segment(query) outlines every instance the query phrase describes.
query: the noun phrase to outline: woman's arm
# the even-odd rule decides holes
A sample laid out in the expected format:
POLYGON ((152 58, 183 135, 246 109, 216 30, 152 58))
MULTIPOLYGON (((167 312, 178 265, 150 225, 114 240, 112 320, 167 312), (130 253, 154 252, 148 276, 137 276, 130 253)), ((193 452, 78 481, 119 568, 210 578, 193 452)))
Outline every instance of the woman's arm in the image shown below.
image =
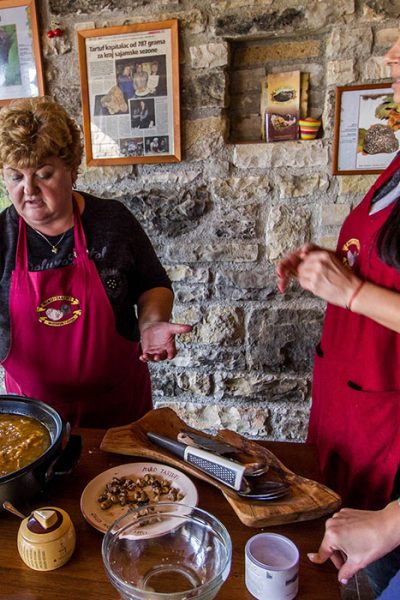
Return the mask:
POLYGON ((148 290, 141 294, 138 300, 138 320, 141 339, 142 352, 140 359, 144 362, 153 361, 157 362, 162 360, 174 358, 177 352, 175 344, 175 336, 178 334, 189 333, 193 328, 189 325, 169 323, 173 302, 173 293, 169 288, 158 287, 148 290))

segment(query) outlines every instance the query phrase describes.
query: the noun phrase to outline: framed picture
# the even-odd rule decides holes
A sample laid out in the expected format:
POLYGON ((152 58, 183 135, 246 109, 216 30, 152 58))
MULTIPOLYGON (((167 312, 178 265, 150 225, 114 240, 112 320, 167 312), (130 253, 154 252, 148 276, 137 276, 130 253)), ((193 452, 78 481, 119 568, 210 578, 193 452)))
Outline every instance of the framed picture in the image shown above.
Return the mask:
POLYGON ((7 104, 14 99, 26 97, 36 97, 44 94, 44 88, 36 9, 34 0, 1 0, 0 5, 0 106, 7 104))
POLYGON ((87 165, 99 165, 177 162, 181 160, 179 91, 178 20, 170 20, 162 22, 145 23, 116 27, 77 31, 78 39, 83 115, 83 125, 87 165))
POLYGON ((375 84, 337 87, 336 100, 333 155, 333 174, 340 175, 367 173, 379 173, 384 170, 394 157, 400 148, 400 106, 393 101, 393 91, 389 83, 384 84, 375 84))

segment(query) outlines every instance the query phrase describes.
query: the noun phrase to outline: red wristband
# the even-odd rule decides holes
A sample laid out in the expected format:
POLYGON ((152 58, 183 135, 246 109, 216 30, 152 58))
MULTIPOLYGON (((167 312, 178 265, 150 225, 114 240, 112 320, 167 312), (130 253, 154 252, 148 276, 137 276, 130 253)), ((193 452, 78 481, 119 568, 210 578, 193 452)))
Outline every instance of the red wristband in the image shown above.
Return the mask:
POLYGON ((351 307, 354 300, 361 290, 365 283, 365 281, 361 281, 354 291, 353 292, 348 302, 345 306, 346 309, 351 311, 351 307))

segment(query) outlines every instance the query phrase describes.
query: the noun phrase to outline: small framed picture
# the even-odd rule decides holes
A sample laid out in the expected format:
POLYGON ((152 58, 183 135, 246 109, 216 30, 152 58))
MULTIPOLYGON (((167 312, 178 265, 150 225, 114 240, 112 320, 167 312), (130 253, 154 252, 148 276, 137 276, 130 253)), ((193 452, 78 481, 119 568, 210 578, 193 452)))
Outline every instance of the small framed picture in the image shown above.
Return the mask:
POLYGON ((7 104, 13 99, 39 96, 44 94, 44 87, 35 0, 1 0, 0 5, 0 106, 7 104))
POLYGON ((382 172, 388 165, 400 149, 400 104, 395 103, 393 97, 393 91, 390 84, 375 84, 338 87, 336 93, 336 103, 333 152, 333 175, 342 175, 366 173, 374 174, 382 172))
POLYGON ((77 31, 80 67, 84 135, 87 165, 95 165, 176 162, 181 160, 179 88, 178 20, 77 31))

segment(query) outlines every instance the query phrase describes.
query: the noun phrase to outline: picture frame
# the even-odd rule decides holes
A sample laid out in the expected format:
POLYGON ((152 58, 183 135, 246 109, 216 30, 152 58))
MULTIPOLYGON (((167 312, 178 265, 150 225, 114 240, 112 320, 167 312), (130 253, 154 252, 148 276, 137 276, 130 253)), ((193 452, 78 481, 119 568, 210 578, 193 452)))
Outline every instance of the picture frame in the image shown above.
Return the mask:
POLYGON ((178 21, 175 19, 161 22, 155 22, 77 31, 86 162, 90 166, 104 166, 118 164, 163 163, 180 162, 181 156, 178 35, 178 21))
POLYGON ((0 107, 15 99, 40 96, 44 94, 44 84, 38 28, 38 23, 35 0, 2 0, 0 4, 0 107))
POLYGON ((336 90, 336 99, 334 133, 333 150, 333 164, 332 171, 334 175, 371 174, 381 173, 389 164, 400 148, 400 115, 393 100, 393 91, 390 83, 348 86, 339 86, 336 90))

